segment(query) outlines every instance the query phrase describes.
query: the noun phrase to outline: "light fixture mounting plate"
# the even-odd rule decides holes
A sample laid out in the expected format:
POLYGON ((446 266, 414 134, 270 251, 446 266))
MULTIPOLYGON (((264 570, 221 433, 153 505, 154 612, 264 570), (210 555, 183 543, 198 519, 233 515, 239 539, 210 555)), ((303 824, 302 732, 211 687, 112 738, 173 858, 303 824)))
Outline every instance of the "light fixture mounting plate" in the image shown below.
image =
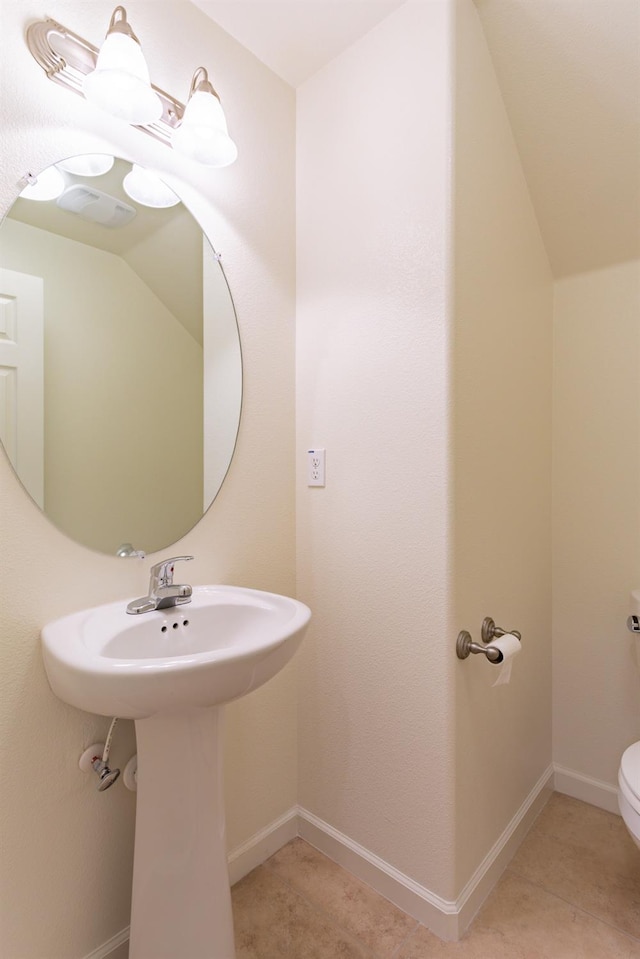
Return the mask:
MULTIPOLYGON (((99 49, 51 18, 30 23, 26 32, 26 41, 31 54, 44 71, 49 79, 82 96, 82 86, 84 77, 95 70, 99 49)), ((169 146, 172 134, 184 114, 185 105, 152 83, 152 88, 161 100, 163 109, 160 119, 149 124, 137 125, 135 127, 169 146)))

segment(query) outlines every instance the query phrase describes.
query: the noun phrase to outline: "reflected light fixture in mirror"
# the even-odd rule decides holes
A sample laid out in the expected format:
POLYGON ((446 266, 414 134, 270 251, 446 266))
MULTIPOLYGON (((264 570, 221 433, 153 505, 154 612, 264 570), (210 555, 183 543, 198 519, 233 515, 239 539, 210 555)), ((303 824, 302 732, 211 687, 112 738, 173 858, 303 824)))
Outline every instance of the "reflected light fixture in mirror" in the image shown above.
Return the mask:
POLYGON ((138 40, 127 21, 126 10, 119 5, 113 12, 107 34, 99 53, 96 68, 83 79, 83 91, 86 99, 107 112, 131 124, 151 123, 162 116, 162 103, 151 87, 149 71, 138 40))
POLYGON ((226 120, 218 95, 210 84, 206 68, 198 67, 193 76, 188 107, 170 94, 151 83, 139 42, 128 24, 124 7, 118 6, 113 13, 106 38, 100 50, 53 19, 38 20, 28 26, 26 36, 29 50, 50 80, 86 98, 114 116, 122 119, 168 146, 173 146, 184 155, 207 166, 220 167, 233 163, 239 151, 228 133, 226 120))
POLYGON ((116 159, 112 156, 107 154, 88 154, 66 159, 55 164, 59 169, 70 173, 74 175, 87 177, 102 176, 111 170, 116 159))
MULTIPOLYGON (((25 178, 27 183, 20 196, 25 199, 47 201, 59 198, 68 189, 64 173, 72 174, 72 186, 74 177, 91 178, 103 176, 113 168, 115 160, 113 156, 101 154, 73 157, 59 162, 46 169, 36 177, 29 173, 25 178)), ((122 179, 122 187, 129 198, 146 207, 161 209, 173 207, 180 203, 179 197, 164 182, 158 175, 134 163, 129 171, 122 179)), ((81 211, 71 208, 60 200, 58 205, 82 215, 81 211)), ((88 195, 82 194, 82 203, 86 205, 89 201, 88 195)), ((114 203, 119 203, 114 197, 114 203)))
POLYGON ((42 171, 37 177, 31 174, 26 175, 27 184, 20 194, 22 198, 44 202, 55 199, 60 196, 65 188, 65 181, 63 176, 54 165, 42 171))
POLYGON ((153 208, 169 208, 176 205, 180 202, 179 197, 154 173, 134 163, 131 170, 123 179, 123 189, 132 200, 145 206, 153 208))

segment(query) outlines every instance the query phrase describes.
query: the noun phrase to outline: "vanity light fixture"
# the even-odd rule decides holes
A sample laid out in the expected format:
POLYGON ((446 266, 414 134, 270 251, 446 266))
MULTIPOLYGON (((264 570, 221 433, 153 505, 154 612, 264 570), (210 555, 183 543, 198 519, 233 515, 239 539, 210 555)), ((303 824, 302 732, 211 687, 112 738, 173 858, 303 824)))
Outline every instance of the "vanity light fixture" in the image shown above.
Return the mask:
POLYGON ((151 83, 140 45, 128 22, 125 7, 117 6, 112 15, 107 35, 100 50, 53 19, 40 20, 29 25, 26 34, 28 48, 49 79, 98 104, 104 109, 196 161, 209 166, 226 166, 235 160, 238 150, 228 134, 226 122, 218 96, 209 82, 207 72, 202 66, 196 70, 191 85, 188 115, 184 104, 170 94, 151 83))
POLYGON ((158 120, 162 114, 162 103, 151 87, 149 72, 139 41, 128 24, 125 7, 117 6, 112 15, 107 34, 99 53, 95 69, 83 79, 83 93, 90 102, 111 114, 131 124, 142 124, 158 120))
POLYGON ((226 120, 218 95, 210 82, 205 67, 200 67, 195 71, 191 84, 189 97, 181 123, 173 132, 172 143, 175 150, 206 166, 219 167, 230 165, 237 157, 237 148, 233 140, 229 137, 226 120))

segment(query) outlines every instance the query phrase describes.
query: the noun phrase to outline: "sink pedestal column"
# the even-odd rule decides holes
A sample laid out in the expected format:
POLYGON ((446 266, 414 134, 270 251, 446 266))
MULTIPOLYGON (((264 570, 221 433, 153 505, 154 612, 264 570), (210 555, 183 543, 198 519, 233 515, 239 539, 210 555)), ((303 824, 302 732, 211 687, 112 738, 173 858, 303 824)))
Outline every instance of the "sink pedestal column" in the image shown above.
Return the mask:
POLYGON ((208 707, 166 713, 136 721, 138 766, 135 844, 130 945, 129 959, 235 959, 233 928, 226 850, 222 771, 222 707, 208 707))

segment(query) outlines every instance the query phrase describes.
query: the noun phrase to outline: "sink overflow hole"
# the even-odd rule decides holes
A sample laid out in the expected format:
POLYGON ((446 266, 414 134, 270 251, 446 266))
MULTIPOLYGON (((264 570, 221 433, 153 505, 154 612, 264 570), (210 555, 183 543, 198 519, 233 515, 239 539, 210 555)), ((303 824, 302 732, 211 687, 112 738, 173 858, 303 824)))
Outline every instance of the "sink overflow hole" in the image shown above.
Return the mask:
MULTIPOLYGON (((173 622, 172 627, 174 630, 177 630, 181 624, 177 622, 173 622)), ((167 625, 163 625, 160 632, 165 633, 169 630, 167 625)), ((190 620, 186 619, 182 621, 182 626, 186 627, 189 625, 189 621, 190 620)))

